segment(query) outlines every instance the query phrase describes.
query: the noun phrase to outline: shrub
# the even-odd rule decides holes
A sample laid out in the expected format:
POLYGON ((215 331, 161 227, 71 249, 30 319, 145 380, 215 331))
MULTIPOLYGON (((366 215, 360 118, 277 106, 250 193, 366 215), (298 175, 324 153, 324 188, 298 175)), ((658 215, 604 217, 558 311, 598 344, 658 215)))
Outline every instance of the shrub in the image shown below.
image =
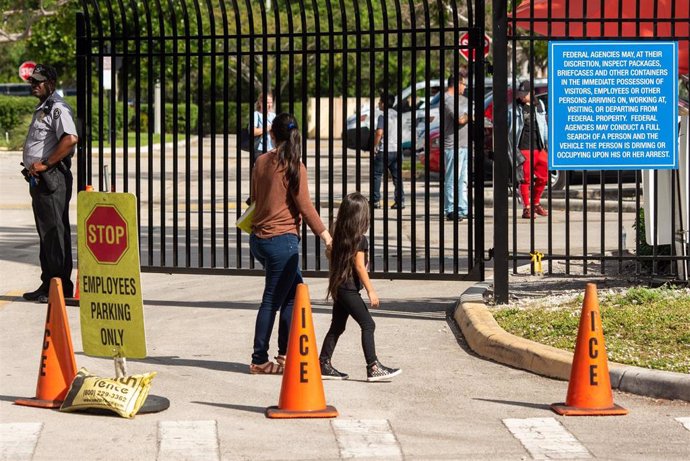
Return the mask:
POLYGON ((37 104, 37 99, 28 97, 16 96, 0 96, 0 131, 4 138, 4 133, 10 131, 19 125, 27 116, 31 117, 37 104))

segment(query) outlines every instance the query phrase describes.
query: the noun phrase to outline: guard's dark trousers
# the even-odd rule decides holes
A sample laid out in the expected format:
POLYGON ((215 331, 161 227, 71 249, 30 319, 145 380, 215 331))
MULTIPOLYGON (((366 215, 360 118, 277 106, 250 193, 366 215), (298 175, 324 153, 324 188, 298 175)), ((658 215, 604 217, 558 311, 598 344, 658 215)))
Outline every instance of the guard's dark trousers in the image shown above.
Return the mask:
POLYGON ((36 186, 30 186, 30 194, 32 198, 32 205, 36 226, 40 241, 40 252, 39 256, 42 272, 41 276, 42 286, 47 293, 52 277, 61 277, 64 297, 72 297, 74 288, 71 279, 71 274, 73 266, 71 238, 71 231, 69 219, 69 203, 72 193, 73 178, 69 168, 63 167, 59 174, 55 175, 58 179, 56 189, 51 193, 41 179, 36 186))

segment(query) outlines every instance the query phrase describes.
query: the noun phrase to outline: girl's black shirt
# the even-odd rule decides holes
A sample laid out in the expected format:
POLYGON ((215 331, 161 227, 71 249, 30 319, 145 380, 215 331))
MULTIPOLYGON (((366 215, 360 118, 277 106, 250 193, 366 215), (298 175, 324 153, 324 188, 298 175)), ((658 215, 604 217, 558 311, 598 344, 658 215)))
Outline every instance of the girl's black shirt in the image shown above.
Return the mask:
MULTIPOLYGON (((363 285, 355 269, 353 271, 352 277, 343 283, 340 288, 342 289, 359 291, 362 289, 363 285)), ((365 258, 365 266, 368 266, 368 240, 366 236, 362 236, 362 238, 357 249, 358 252, 364 252, 365 258)))

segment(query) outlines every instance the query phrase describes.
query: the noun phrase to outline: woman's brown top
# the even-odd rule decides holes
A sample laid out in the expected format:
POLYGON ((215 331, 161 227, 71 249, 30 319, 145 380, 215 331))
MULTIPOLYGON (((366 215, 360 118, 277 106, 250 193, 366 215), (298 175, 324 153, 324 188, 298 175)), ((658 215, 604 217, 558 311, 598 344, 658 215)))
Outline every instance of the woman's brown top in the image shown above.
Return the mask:
POLYGON ((257 158, 252 175, 252 199, 255 204, 252 228, 252 232, 260 238, 268 238, 289 233, 300 235, 301 218, 303 217, 314 234, 318 236, 326 229, 311 201, 308 184, 306 165, 300 164, 300 184, 296 194, 290 192, 285 174, 286 168, 280 165, 277 152, 273 150, 257 158))

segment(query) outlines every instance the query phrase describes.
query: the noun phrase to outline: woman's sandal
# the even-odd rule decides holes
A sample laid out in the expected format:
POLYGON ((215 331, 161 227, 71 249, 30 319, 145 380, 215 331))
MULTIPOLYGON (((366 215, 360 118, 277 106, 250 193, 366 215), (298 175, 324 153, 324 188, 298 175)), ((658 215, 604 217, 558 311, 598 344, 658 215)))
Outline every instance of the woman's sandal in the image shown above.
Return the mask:
POLYGON ((254 364, 250 364, 249 370, 250 374, 273 374, 278 375, 283 373, 284 368, 282 365, 269 361, 260 365, 254 364))
POLYGON ((274 357, 279 366, 285 367, 286 360, 286 356, 284 355, 278 355, 274 357))

